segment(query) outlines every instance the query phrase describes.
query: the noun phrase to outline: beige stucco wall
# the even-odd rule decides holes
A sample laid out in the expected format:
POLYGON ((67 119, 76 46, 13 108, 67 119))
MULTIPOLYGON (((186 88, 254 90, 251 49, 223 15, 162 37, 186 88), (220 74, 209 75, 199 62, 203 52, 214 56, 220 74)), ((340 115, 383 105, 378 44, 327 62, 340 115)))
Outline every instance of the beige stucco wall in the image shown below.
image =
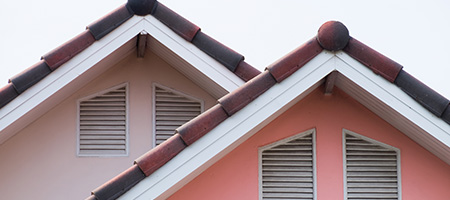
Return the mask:
POLYGON ((83 199, 90 195, 90 191, 104 183, 132 165, 134 160, 152 147, 152 83, 158 83, 190 95, 196 98, 204 100, 205 110, 215 104, 216 100, 211 96, 150 51, 146 51, 146 58, 136 58, 136 51, 131 54, 97 78, 59 104, 0 146, 0 199, 83 199), (129 156, 123 157, 77 157, 76 152, 76 147, 77 100, 126 82, 129 84, 129 156))

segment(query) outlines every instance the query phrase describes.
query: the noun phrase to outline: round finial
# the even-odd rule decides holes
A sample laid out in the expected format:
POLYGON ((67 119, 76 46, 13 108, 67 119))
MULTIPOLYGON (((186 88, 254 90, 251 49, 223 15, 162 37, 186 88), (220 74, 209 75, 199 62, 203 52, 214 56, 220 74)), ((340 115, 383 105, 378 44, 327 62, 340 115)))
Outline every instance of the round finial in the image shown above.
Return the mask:
POLYGON ((152 11, 155 4, 156 0, 128 0, 127 5, 136 15, 144 16, 150 14, 151 14, 152 11))
POLYGON ((321 26, 318 31, 317 39, 320 45, 325 49, 331 51, 335 51, 342 50, 347 44, 350 38, 348 29, 345 26, 345 25, 340 22, 336 21, 328 21, 321 26))

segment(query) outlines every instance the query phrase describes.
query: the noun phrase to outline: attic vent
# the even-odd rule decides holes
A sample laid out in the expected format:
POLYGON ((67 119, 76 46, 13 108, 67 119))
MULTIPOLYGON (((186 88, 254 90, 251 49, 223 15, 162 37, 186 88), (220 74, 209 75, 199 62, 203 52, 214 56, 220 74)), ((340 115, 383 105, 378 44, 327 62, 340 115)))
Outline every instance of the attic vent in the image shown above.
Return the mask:
POLYGON ((348 131, 344 131, 345 149, 344 153, 345 165, 344 173, 345 175, 346 199, 400 199, 399 154, 399 150, 393 147, 387 145, 348 131))
POLYGON ((198 100, 176 91, 160 85, 154 85, 155 99, 155 105, 155 144, 159 145, 174 134, 175 129, 197 116, 202 112, 202 101, 198 100))
POLYGON ((79 101, 79 144, 78 155, 83 156, 101 156, 108 155, 112 156, 121 155, 127 155, 127 85, 122 85, 79 101))
POLYGON ((261 148, 260 151, 260 199, 316 199, 315 194, 315 155, 314 151, 315 147, 315 138, 314 129, 306 132, 261 148))

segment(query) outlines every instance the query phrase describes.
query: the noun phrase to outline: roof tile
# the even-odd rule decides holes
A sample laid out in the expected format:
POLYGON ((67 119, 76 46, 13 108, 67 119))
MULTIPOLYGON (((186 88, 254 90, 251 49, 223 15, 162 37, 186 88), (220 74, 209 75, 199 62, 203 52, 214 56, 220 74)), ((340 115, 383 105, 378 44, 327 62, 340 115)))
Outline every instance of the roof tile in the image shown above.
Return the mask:
POLYGON ((115 10, 89 25, 88 26, 89 31, 91 32, 95 39, 95 40, 99 40, 100 39, 119 26, 133 16, 133 11, 128 9, 128 7, 124 4, 115 10))
POLYGON ((315 37, 288 54, 268 67, 267 68, 275 79, 279 82, 283 80, 288 77, 300 68, 317 55, 323 50, 316 39, 315 37))
POLYGON ((186 40, 190 42, 191 42, 197 33, 200 29, 199 27, 178 14, 167 7, 161 3, 158 2, 155 12, 152 15, 163 23, 175 32, 186 40))
POLYGON ((345 25, 340 22, 336 21, 329 21, 325 23, 319 28, 319 30, 317 35, 317 39, 320 45, 325 49, 331 51, 335 51, 342 50, 347 44, 349 40, 350 36, 349 37, 349 32, 345 25))
POLYGON ((15 76, 9 80, 13 85, 17 92, 20 94, 33 85, 38 82, 50 73, 51 71, 48 65, 42 60, 41 61, 23 71, 15 76))
POLYGON ((129 168, 104 184, 94 190, 92 194, 96 198, 90 197, 87 199, 110 200, 115 199, 121 195, 135 185, 140 181, 145 178, 143 173, 138 166, 134 165, 129 168))
POLYGON ((243 59, 244 61, 244 56, 227 47, 209 36, 203 32, 199 31, 196 35, 192 41, 193 44, 206 53, 215 59, 226 67, 231 71, 234 72, 238 65, 243 59))
POLYGON ((418 80, 403 70, 401 70, 398 75, 394 83, 399 87, 406 93, 413 98, 432 113, 439 117, 442 115, 449 104, 449 100, 444 97, 418 80))
POLYGON ((180 152, 187 146, 183 141, 179 134, 176 134, 171 137, 159 145, 149 151, 140 157, 135 161, 136 165, 143 171, 147 177, 174 157, 180 152))
POLYGON ((128 0, 126 5, 133 13, 137 15, 144 16, 150 14, 151 14, 155 7, 155 4, 158 2, 155 0, 128 0))
POLYGON ((253 67, 249 64, 243 60, 242 60, 237 67, 234 73, 239 77, 246 82, 250 80, 256 76, 261 73, 261 72, 253 67))
POLYGON ((441 117, 446 123, 450 124, 450 105, 448 105, 446 109, 444 111, 441 117))
POLYGON ((1 88, 0 89, 0 108, 1 108, 7 104, 19 95, 19 94, 14 88, 14 87, 12 83, 10 83, 5 86, 1 88))
POLYGON ((398 74, 402 68, 402 66, 394 61, 385 56, 362 43, 354 38, 350 38, 350 39, 347 45, 343 50, 352 57, 360 62, 375 72, 375 73, 380 75, 390 82, 394 82, 398 74))
POLYGON ((91 45, 95 40, 92 34, 87 30, 85 30, 85 31, 78 35, 74 38, 62 45, 48 53, 42 57, 45 61, 51 70, 53 71, 76 55, 91 45))
POLYGON ((266 91, 276 83, 276 81, 269 72, 270 71, 265 71, 246 83, 242 86, 230 93, 219 99, 219 102, 230 117, 232 115, 244 107, 266 91))
POLYGON ((190 145, 196 141, 215 127, 229 117, 220 104, 217 104, 203 113, 198 116, 185 124, 176 129, 176 131, 182 138, 184 142, 188 145, 190 145))

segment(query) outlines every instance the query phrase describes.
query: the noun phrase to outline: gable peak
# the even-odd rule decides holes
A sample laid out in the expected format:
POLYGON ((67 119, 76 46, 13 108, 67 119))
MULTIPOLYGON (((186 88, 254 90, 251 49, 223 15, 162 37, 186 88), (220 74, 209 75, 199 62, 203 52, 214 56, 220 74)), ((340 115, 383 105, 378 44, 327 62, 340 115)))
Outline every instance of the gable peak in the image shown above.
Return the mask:
POLYGON ((350 38, 349 32, 345 25, 342 23, 338 21, 329 21, 325 23, 319 28, 317 36, 317 40, 322 47, 323 48, 330 51, 336 51, 344 49, 344 48, 347 44, 350 38))

